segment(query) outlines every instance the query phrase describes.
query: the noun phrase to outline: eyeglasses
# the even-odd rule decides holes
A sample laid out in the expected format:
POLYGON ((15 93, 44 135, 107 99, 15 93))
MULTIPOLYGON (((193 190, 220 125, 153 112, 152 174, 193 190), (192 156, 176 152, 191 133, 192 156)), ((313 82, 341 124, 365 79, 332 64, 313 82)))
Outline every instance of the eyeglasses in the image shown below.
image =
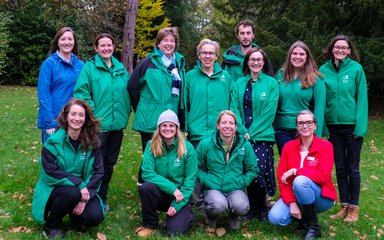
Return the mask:
POLYGON ((264 61, 264 59, 262 58, 250 58, 249 61, 251 63, 259 62, 259 63, 264 61))
POLYGON ((315 122, 312 120, 308 120, 310 121, 298 121, 297 123, 297 127, 301 128, 305 125, 307 125, 307 127, 311 127, 313 126, 315 122))
POLYGON ((214 56, 216 56, 216 53, 214 52, 208 52, 202 51, 204 52, 199 52, 199 55, 211 57, 214 56))
POLYGON ((346 46, 334 46, 333 49, 337 51, 338 51, 342 50, 343 52, 349 50, 350 48, 346 46))

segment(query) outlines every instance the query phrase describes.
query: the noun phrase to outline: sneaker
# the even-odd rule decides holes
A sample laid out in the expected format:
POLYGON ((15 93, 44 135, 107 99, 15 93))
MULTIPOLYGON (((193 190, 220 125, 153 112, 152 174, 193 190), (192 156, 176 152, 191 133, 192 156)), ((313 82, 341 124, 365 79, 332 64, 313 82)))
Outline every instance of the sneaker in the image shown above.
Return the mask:
POLYGON ((59 239, 64 237, 64 235, 62 231, 58 228, 53 228, 45 227, 43 231, 43 234, 46 239, 59 239))

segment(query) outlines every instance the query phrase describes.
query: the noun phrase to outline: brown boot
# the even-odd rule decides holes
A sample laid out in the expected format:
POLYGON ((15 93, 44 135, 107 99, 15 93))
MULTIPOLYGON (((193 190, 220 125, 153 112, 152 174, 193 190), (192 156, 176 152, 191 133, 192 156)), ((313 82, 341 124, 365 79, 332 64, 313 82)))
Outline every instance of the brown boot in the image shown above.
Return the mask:
POLYGON ((343 220, 346 222, 357 222, 358 220, 359 207, 355 205, 349 205, 348 209, 348 213, 345 219, 343 220))
POLYGON ((330 215, 331 220, 332 219, 336 219, 341 218, 345 219, 348 214, 348 207, 349 205, 345 203, 341 203, 341 209, 336 214, 332 215, 330 215))

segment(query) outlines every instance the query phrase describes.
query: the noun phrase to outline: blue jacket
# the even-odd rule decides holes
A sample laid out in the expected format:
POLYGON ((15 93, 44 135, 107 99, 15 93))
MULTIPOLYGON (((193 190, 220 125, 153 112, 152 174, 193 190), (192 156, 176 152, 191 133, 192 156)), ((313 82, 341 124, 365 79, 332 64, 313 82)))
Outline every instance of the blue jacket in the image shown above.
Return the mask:
POLYGON ((73 96, 74 87, 78 76, 84 64, 82 60, 78 59, 73 53, 69 63, 63 60, 57 53, 53 53, 41 64, 38 80, 38 94, 39 106, 37 127, 45 129, 53 128, 57 127, 57 123, 56 119, 65 103, 73 96))

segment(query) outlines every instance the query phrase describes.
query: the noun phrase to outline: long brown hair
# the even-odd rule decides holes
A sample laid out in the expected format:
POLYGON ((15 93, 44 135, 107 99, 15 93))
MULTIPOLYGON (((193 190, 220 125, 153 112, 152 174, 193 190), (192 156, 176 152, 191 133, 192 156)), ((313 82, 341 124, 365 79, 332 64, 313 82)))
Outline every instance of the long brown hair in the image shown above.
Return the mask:
POLYGON ((310 51, 308 47, 304 42, 300 41, 295 41, 290 48, 287 54, 285 62, 283 66, 284 69, 283 74, 283 79, 287 84, 293 81, 295 73, 295 69, 292 65, 290 60, 293 50, 298 47, 302 49, 306 52, 307 58, 306 62, 302 68, 298 69, 298 76, 301 82, 302 88, 309 88, 315 84, 318 77, 323 77, 318 68, 310 51))
POLYGON ((58 125, 63 128, 67 131, 68 129, 68 115, 72 106, 77 105, 83 107, 85 111, 85 121, 82 127, 80 132, 79 141, 82 147, 82 151, 88 151, 99 146, 100 144, 99 136, 100 134, 100 123, 98 119, 94 117, 93 113, 91 108, 87 102, 83 100, 75 98, 71 98, 63 107, 61 112, 58 117, 58 125))
MULTIPOLYGON (((151 142, 150 149, 153 153, 155 157, 162 157, 164 153, 163 146, 163 139, 160 133, 160 124, 153 135, 151 142)), ((186 153, 186 146, 184 138, 179 128, 177 127, 176 133, 175 137, 177 138, 177 144, 178 148, 177 152, 178 154, 178 158, 181 159, 186 153)))
POLYGON ((58 43, 59 39, 64 33, 68 31, 72 33, 74 38, 74 46, 72 50, 72 53, 76 55, 78 55, 78 50, 79 52, 78 45, 76 35, 73 29, 69 27, 62 27, 62 28, 58 30, 53 40, 52 40, 50 49, 49 54, 55 53, 58 49, 59 51, 58 43))
POLYGON ((329 59, 333 58, 333 49, 336 42, 340 40, 343 40, 347 42, 350 49, 351 50, 348 56, 349 57, 354 60, 359 62, 360 60, 359 54, 357 50, 349 37, 345 35, 338 35, 332 39, 327 47, 322 51, 322 55, 324 59, 329 59))

